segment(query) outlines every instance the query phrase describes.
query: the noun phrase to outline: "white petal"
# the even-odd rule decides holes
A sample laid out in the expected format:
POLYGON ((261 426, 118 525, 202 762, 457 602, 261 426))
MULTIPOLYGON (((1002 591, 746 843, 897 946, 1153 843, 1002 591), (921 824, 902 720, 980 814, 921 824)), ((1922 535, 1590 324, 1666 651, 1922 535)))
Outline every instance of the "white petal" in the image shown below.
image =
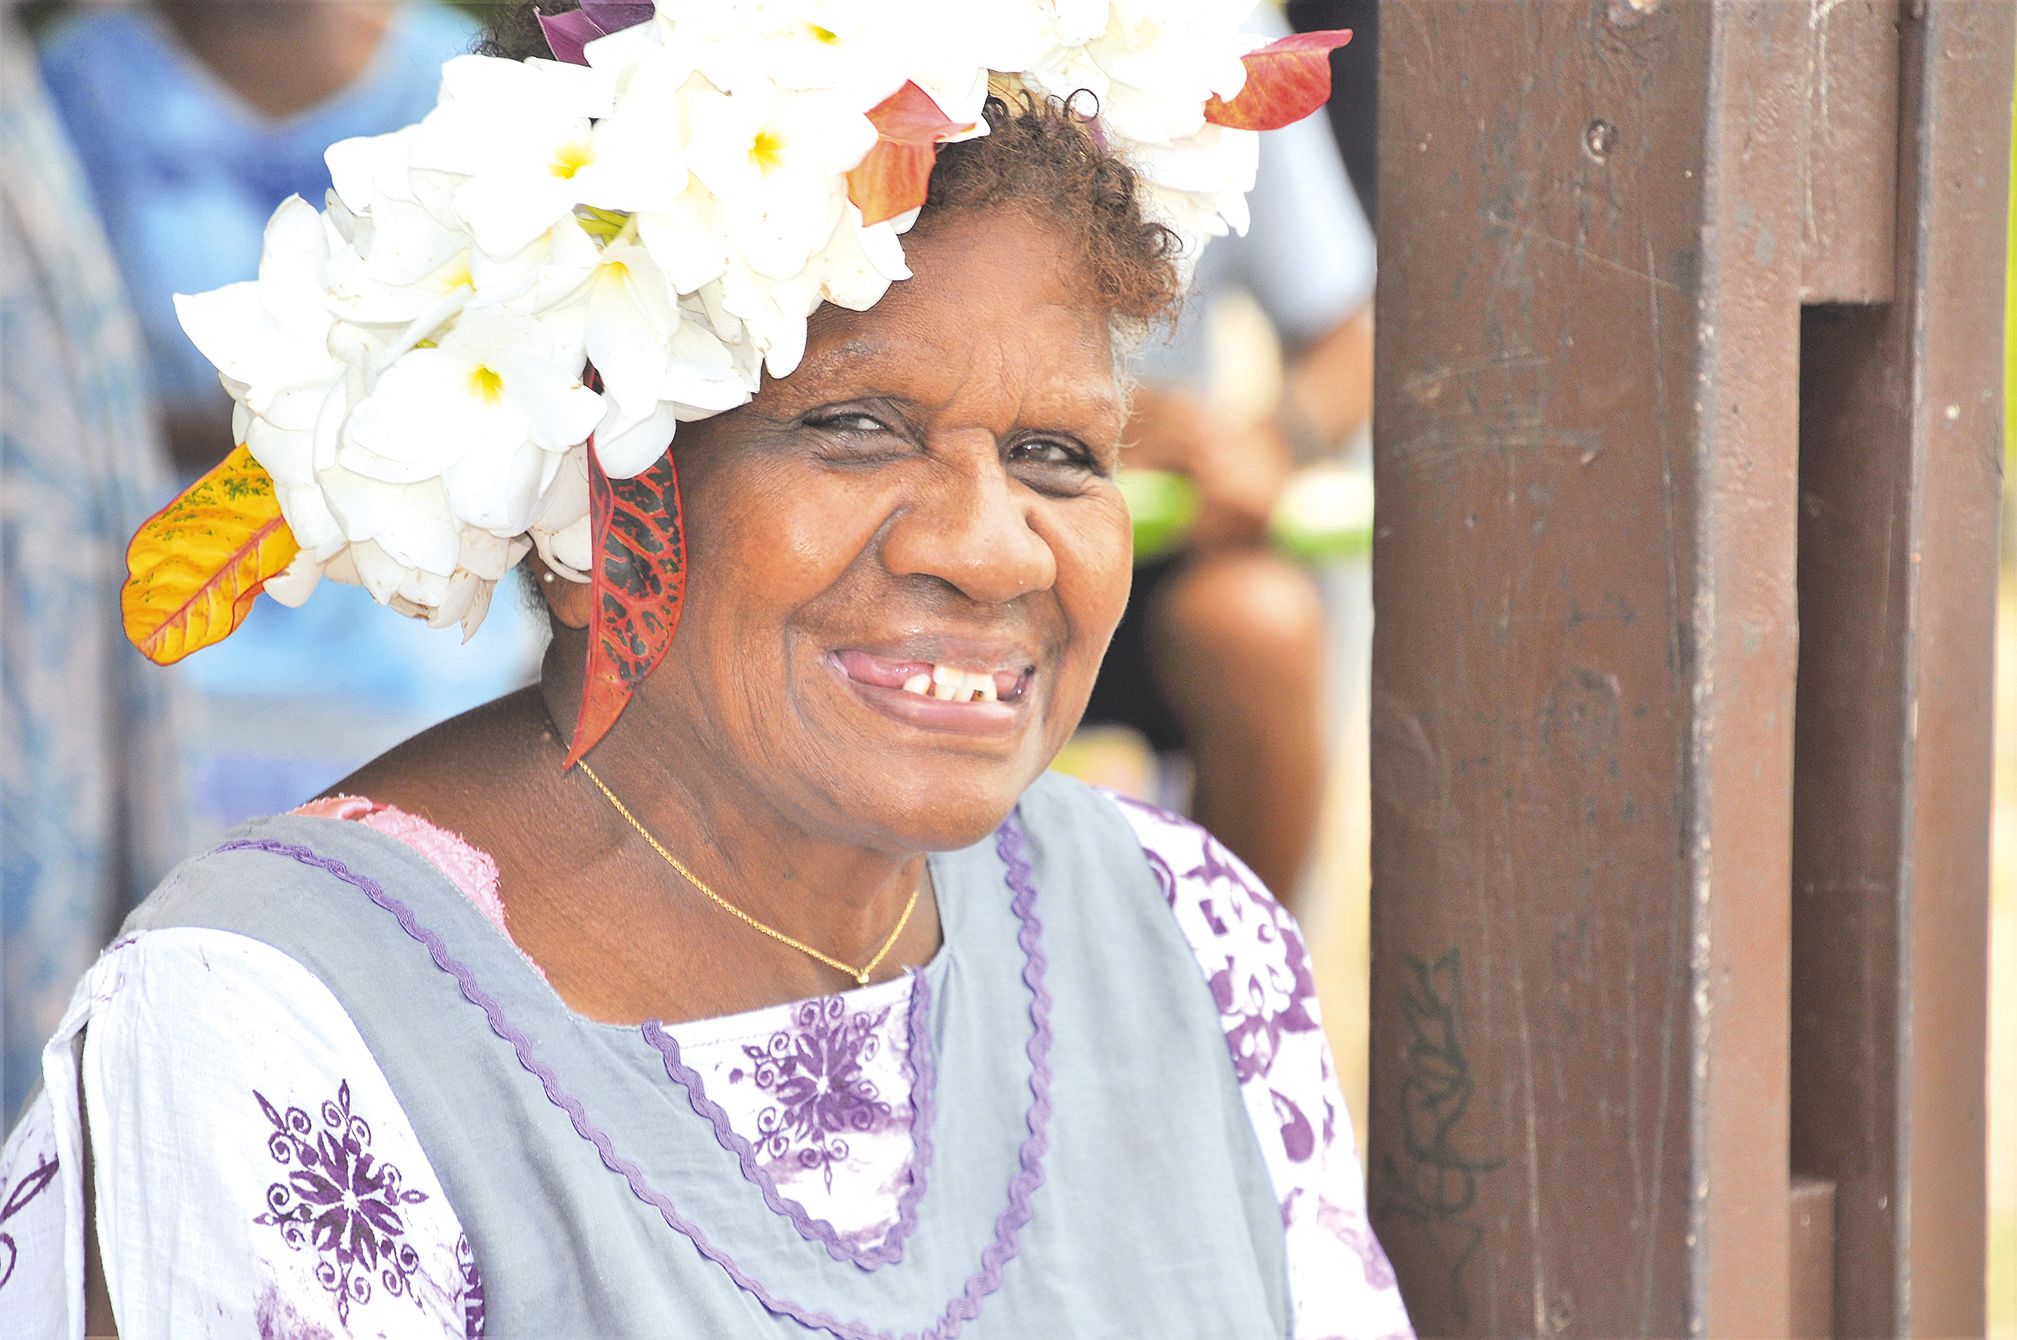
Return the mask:
MULTIPOLYGON (((359 584, 363 585, 380 604, 390 603, 409 574, 408 569, 391 558, 377 544, 367 541, 352 544, 346 552, 356 572, 359 584)), ((335 565, 330 564, 328 570, 333 576, 335 565)))
POLYGON ((596 458, 610 478, 630 478, 651 467, 665 454, 673 437, 678 420, 677 409, 668 404, 658 406, 643 418, 623 429, 606 435, 598 432, 595 443, 596 458))
POLYGON ((516 560, 512 552, 515 546, 513 541, 488 531, 466 526, 462 531, 457 562, 458 568, 467 570, 486 580, 499 580, 516 560))
POLYGON ((291 607, 300 607, 320 584, 324 566, 313 558, 310 551, 304 548, 281 573, 267 580, 262 589, 265 594, 282 604, 291 607))
POLYGON ((550 549, 550 559, 560 571, 580 574, 583 581, 592 567, 592 518, 586 513, 575 522, 554 534, 550 549))
POLYGON ((289 528, 304 549, 314 551, 318 558, 324 558, 328 549, 345 541, 343 532, 327 503, 324 492, 319 485, 296 486, 276 481, 276 497, 289 528))
POLYGON ((456 519, 465 525, 514 534, 528 527, 537 501, 543 453, 527 442, 509 452, 470 452, 443 474, 441 482, 446 488, 448 504, 456 519))
POLYGON ((463 640, 466 644, 479 629, 487 614, 494 593, 495 582, 479 581, 467 608, 459 620, 463 635, 463 640))
POLYGON ((417 570, 445 577, 455 569, 460 548, 459 529, 440 483, 431 480, 425 484, 405 487, 401 503, 375 537, 376 542, 390 557, 417 570))

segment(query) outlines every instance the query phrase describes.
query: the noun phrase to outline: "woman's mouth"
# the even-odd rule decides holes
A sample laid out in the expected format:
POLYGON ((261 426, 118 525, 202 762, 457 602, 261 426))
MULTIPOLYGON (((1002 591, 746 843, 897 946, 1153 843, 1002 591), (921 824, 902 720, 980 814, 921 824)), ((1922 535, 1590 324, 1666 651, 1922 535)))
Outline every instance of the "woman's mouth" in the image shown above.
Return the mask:
POLYGON ((998 733, 1012 728, 1022 716, 1022 708, 1035 674, 1034 666, 1011 654, 962 655, 941 660, 881 655, 857 649, 830 652, 829 663, 877 710, 911 724, 976 733, 998 733))

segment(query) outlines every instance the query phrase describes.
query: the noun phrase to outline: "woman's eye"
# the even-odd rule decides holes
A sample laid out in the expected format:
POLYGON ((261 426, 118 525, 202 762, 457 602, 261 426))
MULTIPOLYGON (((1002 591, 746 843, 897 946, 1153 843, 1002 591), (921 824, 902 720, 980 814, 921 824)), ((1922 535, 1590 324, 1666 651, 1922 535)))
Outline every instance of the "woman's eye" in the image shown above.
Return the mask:
POLYGON ((1017 443, 1009 449, 1010 461, 1020 461, 1044 466, 1083 469, 1093 469, 1094 460, 1090 452, 1077 444, 1051 439, 1032 439, 1017 443))
POLYGON ((870 414, 858 411, 847 411, 816 416, 807 420, 809 426, 829 431, 856 434, 887 432, 889 428, 881 420, 870 414))

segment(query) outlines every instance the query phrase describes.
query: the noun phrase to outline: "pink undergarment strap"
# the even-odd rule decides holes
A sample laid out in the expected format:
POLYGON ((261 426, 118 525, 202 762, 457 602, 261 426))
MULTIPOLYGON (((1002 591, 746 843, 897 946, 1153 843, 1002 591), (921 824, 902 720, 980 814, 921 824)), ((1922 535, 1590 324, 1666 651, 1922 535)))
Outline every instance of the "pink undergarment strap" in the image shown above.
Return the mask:
POLYGON ((499 890, 499 872, 495 859, 458 835, 409 812, 361 797, 341 795, 310 801, 291 811, 294 815, 359 822, 408 845, 441 871, 495 926, 509 937, 499 890))

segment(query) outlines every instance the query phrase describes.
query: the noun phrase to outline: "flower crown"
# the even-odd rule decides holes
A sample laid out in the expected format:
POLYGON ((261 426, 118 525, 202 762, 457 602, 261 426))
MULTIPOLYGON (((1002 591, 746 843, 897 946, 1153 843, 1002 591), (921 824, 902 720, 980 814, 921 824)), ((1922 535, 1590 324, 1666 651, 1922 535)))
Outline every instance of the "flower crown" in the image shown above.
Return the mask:
POLYGON ((808 317, 823 302, 864 311, 907 274, 901 238, 924 203, 937 145, 986 133, 987 97, 1094 98, 1103 141, 1139 174, 1146 213, 1175 232, 1187 265, 1210 236, 1245 228, 1260 131, 1312 113, 1329 94, 1328 54, 1349 32, 1304 34, 1270 43, 1238 33, 1253 0, 581 0, 580 9, 539 19, 555 60, 458 56, 445 65, 437 107, 414 127, 332 145, 327 209, 289 197, 268 222, 257 280, 175 300, 182 323, 234 399, 233 452, 135 535, 122 604, 127 634, 147 657, 166 665, 233 632, 260 591, 297 606, 323 577, 360 586, 398 612, 475 632, 498 580, 533 547, 558 575, 595 586, 586 693, 568 761, 590 749, 670 644, 684 587, 684 548, 670 443, 677 424, 736 408, 800 362, 808 317))

